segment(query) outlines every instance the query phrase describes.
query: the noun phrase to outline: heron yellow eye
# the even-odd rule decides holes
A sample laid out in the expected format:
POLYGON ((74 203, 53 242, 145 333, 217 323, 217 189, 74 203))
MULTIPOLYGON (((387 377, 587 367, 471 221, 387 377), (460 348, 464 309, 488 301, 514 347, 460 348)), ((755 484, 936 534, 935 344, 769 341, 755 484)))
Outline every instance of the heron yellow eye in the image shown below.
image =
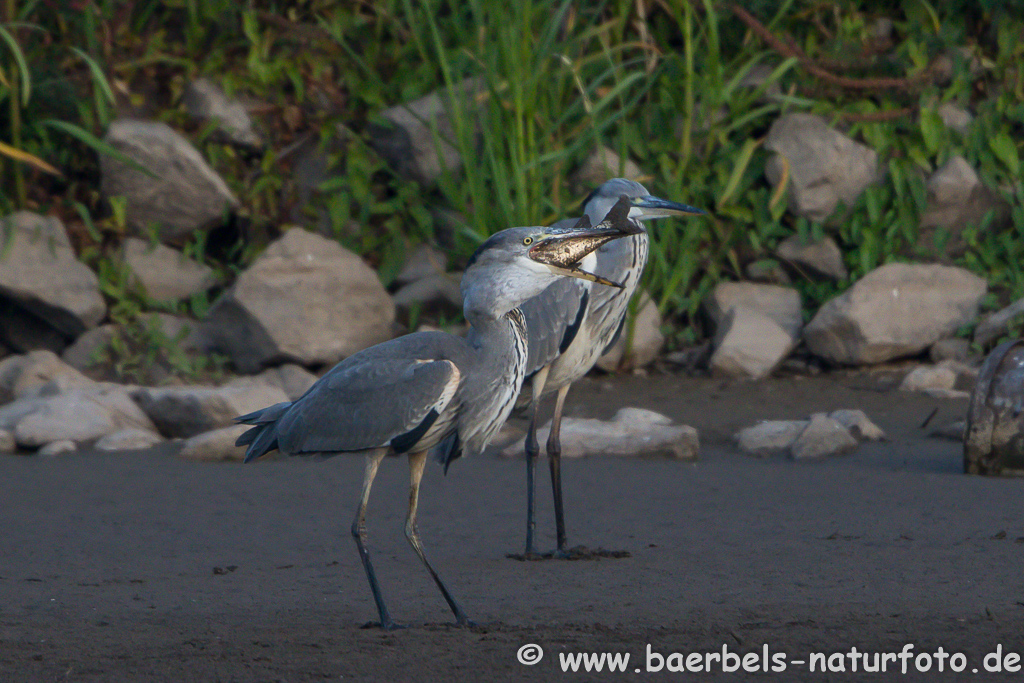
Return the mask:
POLYGON ((533 240, 533 238, 531 237, 527 237, 523 239, 523 244, 528 246, 528 245, 532 244, 533 240))

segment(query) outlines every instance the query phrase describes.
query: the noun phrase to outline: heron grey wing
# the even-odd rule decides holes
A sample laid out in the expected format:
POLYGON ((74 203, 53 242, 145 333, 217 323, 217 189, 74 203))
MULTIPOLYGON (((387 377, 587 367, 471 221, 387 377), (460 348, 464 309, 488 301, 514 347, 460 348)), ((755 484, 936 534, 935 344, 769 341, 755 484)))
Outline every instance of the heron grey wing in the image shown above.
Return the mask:
POLYGON ((416 431, 432 414, 435 419, 454 397, 462 376, 454 362, 443 359, 410 357, 365 359, 361 362, 352 362, 354 355, 326 375, 280 419, 278 429, 281 449, 290 453, 351 451, 391 445, 393 441, 416 431))
POLYGON ((552 284, 539 295, 522 304, 520 308, 526 321, 528 333, 528 354, 526 370, 527 377, 532 375, 563 353, 578 331, 586 310, 589 286, 583 280, 562 278, 552 284))

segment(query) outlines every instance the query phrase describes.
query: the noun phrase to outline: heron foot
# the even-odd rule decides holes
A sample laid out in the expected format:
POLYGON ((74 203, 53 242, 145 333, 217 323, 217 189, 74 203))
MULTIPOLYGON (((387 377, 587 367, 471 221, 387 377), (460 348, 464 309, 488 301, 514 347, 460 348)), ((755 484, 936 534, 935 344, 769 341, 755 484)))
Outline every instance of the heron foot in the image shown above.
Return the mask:
POLYGON ((562 548, 540 553, 506 554, 506 558, 523 561, 563 560, 572 561, 589 561, 603 559, 621 559, 631 557, 631 552, 623 550, 610 550, 602 548, 592 549, 582 545, 569 548, 562 548))
POLYGON ((390 621, 383 623, 376 621, 371 621, 363 624, 360 628, 363 629, 376 629, 378 628, 385 631, 390 631, 406 629, 409 626, 390 621))

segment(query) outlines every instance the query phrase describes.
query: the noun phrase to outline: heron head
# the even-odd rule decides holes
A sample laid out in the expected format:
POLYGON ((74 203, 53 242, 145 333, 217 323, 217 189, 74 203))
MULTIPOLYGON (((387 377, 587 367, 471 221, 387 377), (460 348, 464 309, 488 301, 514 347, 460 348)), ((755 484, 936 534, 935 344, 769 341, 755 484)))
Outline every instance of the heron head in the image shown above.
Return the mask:
POLYGON ((646 188, 638 182, 622 178, 614 178, 607 181, 597 188, 583 201, 583 212, 593 221, 604 217, 622 196, 628 197, 629 205, 629 217, 640 221, 669 216, 706 215, 705 211, 695 207, 652 196, 646 188))

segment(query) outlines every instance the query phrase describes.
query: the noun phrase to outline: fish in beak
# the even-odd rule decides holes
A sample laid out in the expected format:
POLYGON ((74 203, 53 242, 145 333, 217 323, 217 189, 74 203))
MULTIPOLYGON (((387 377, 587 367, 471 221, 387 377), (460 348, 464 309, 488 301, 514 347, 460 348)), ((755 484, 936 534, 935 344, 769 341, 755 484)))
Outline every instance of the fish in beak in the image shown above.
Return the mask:
POLYGON ((648 195, 631 199, 631 217, 638 220, 646 220, 659 217, 697 215, 706 215, 705 211, 698 208, 648 195))
POLYGON ((603 221, 592 228, 589 220, 585 215, 571 228, 549 229, 528 252, 531 259, 545 265, 558 274, 591 281, 622 289, 623 285, 586 271, 579 267, 579 263, 587 256, 606 243, 627 236, 642 233, 642 229, 629 218, 631 203, 628 197, 622 196, 603 221))

